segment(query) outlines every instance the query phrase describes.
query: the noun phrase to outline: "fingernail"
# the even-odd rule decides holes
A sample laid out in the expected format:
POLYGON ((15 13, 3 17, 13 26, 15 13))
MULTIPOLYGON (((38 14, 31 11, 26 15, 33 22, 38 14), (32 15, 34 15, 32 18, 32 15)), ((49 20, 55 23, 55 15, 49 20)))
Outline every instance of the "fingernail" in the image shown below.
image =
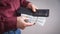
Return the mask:
POLYGON ((35 25, 37 23, 32 24, 35 25))
POLYGON ((36 12, 36 10, 33 11, 36 12))
POLYGON ((37 7, 36 9, 38 9, 37 7))

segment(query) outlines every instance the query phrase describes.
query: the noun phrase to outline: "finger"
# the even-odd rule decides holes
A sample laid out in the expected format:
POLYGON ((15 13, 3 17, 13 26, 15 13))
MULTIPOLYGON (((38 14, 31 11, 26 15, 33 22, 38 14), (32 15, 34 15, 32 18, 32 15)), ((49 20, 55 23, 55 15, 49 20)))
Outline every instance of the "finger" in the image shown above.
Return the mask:
POLYGON ((35 12, 36 12, 36 11, 35 7, 32 7, 32 11, 35 12))
POLYGON ((35 6, 33 5, 31 5, 32 11, 35 12, 36 12, 35 6))
POLYGON ((32 7, 32 11, 35 12, 37 11, 35 10, 39 8, 36 7, 32 7))
POLYGON ((37 6, 36 9, 38 9, 37 6))
POLYGON ((25 23, 26 27, 29 26, 31 26, 35 24, 33 23, 25 23))
POLYGON ((25 20, 26 18, 26 20, 30 19, 26 16, 23 16, 25 17, 21 17, 25 20))
POLYGON ((36 12, 36 9, 38 9, 36 6, 32 5, 32 11, 35 12, 36 12))

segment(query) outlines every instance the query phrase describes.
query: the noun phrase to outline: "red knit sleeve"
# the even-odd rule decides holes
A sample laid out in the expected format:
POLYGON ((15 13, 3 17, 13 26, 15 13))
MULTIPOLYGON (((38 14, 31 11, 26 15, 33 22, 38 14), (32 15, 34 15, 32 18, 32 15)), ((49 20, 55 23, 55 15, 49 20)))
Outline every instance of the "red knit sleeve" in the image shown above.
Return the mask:
MULTIPOLYGON (((17 17, 14 16, 15 8, 14 6, 15 6, 15 4, 13 4, 13 0, 11 4, 10 2, 7 1, 5 3, 4 0, 2 0, 0 1, 0 34, 1 32, 9 31, 9 30, 13 30, 17 28, 17 17)), ((16 5, 17 5, 17 2, 16 5)), ((14 2, 15 3, 15 2, 14 2)))
POLYGON ((0 17, 1 18, 0 21, 0 32, 5 32, 11 30, 15 30, 17 27, 17 17, 7 17, 9 18, 4 17, 0 17))
POLYGON ((6 18, 4 25, 5 23, 5 31, 14 30, 17 28, 17 17, 8 17, 10 18, 6 18))

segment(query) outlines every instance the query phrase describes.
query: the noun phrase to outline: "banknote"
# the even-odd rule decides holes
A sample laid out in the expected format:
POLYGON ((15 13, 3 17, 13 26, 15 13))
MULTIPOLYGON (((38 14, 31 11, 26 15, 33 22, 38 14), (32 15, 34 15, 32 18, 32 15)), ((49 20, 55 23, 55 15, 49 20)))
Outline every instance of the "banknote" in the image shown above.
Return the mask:
POLYGON ((21 14, 22 17, 27 17, 28 18, 27 22, 31 23, 35 23, 42 26, 44 25, 46 21, 46 17, 40 17, 29 15, 25 14, 21 14))

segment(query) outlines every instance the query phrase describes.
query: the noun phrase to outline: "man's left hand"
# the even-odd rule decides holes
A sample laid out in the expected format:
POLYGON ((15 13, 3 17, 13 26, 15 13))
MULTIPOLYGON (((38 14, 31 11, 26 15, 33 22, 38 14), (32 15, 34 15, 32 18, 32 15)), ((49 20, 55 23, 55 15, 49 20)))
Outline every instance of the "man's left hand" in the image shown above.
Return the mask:
POLYGON ((28 3, 27 8, 33 9, 31 10, 34 12, 36 12, 36 9, 38 9, 36 6, 31 3, 28 3))

